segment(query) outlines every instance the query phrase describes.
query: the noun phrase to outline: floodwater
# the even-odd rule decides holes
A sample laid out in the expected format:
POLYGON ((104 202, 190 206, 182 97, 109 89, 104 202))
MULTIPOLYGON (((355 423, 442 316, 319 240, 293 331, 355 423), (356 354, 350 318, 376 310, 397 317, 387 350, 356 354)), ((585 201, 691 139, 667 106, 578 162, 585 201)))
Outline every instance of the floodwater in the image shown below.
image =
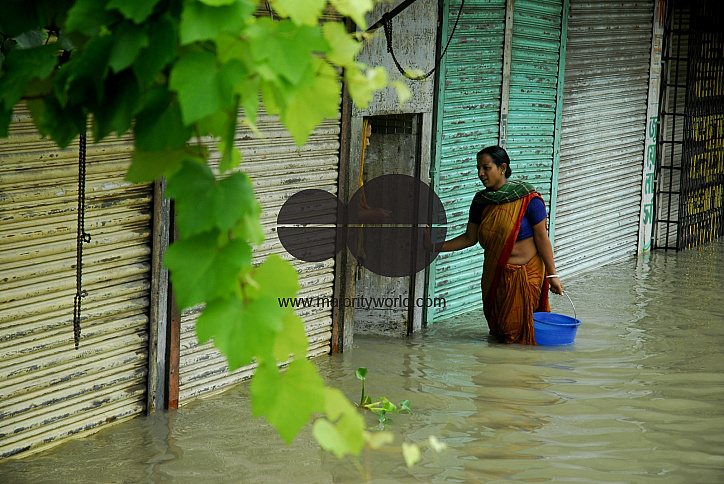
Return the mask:
MULTIPOLYGON (((359 398, 360 386, 353 373, 357 367, 368 367, 367 392, 374 397, 384 396, 395 402, 409 398, 414 413, 394 415, 387 429, 395 434, 395 449, 363 455, 359 460, 340 460, 319 449, 307 427, 291 445, 286 446, 267 423, 250 416, 248 385, 241 385, 221 395, 195 401, 179 410, 138 418, 108 428, 92 436, 72 440, 41 453, 0 463, 0 482, 247 482, 251 483, 412 482, 482 482, 713 483, 724 482, 724 292, 724 240, 715 244, 681 253, 656 252, 647 259, 631 259, 564 280, 582 323, 574 345, 564 348, 507 346, 490 343, 480 312, 433 325, 410 339, 370 336, 357 336, 354 349, 343 355, 315 359, 327 382, 342 389, 353 401, 359 398), (405 466, 399 447, 403 442, 425 443, 432 434, 448 447, 438 454, 424 447, 422 461, 411 469, 405 466)), ((567 299, 552 295, 553 312, 571 313, 567 299)), ((376 418, 368 412, 369 427, 376 427, 376 418)))

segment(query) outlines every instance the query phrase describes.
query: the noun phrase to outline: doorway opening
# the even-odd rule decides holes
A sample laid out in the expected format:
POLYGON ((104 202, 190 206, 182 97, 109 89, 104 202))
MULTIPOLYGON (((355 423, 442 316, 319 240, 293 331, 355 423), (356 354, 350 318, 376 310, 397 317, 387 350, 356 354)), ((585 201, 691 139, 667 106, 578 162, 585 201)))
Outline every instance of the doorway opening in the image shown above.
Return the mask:
MULTIPOLYGON (((377 274, 360 266, 356 276, 356 300, 363 303, 355 308, 354 317, 354 334, 380 334, 394 336, 404 336, 412 333, 416 320, 421 318, 422 312, 415 306, 415 295, 422 287, 416 289, 416 273, 410 276, 390 277, 377 274)), ((370 143, 365 149, 361 166, 361 178, 363 185, 382 175, 406 175, 420 180, 422 118, 422 114, 390 114, 365 118, 371 128, 370 143)), ((380 208, 394 210, 392 200, 396 194, 389 192, 373 202, 380 208), (389 204, 385 201, 389 194, 389 204)), ((390 247, 373 247, 372 251, 395 250, 390 247)), ((374 257, 374 253, 366 256, 374 257)))

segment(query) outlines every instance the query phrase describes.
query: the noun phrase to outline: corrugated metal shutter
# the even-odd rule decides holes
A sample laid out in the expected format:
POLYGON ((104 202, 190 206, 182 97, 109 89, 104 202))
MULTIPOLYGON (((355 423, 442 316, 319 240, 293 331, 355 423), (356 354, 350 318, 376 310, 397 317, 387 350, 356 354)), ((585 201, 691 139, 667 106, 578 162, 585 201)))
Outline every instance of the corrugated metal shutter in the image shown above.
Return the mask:
POLYGON ((633 255, 637 250, 649 69, 653 14, 653 1, 626 2, 605 0, 571 0, 568 29, 558 197, 557 201, 555 251, 557 270, 564 275, 572 274, 633 255))
POLYGON ((152 212, 152 188, 147 185, 132 185, 124 181, 133 141, 126 137, 88 146, 85 226, 92 239, 84 248, 83 288, 89 292, 82 302, 82 337, 79 350, 74 350, 72 319, 76 282, 76 246, 78 177, 78 144, 61 151, 37 133, 26 108, 17 106, 8 139, 0 139, 0 456, 6 456, 73 434, 97 428, 104 423, 136 415, 144 410, 146 389, 152 212))
MULTIPOLYGON (((254 251, 254 263, 259 263, 271 254, 277 254, 292 262, 299 272, 300 291, 299 297, 329 298, 333 297, 334 259, 311 264, 293 259, 285 250, 279 241, 276 231, 276 220, 282 204, 294 194, 305 189, 322 189, 336 194, 339 159, 340 118, 327 120, 317 127, 303 147, 298 148, 276 116, 266 115, 262 108, 257 122, 264 139, 260 139, 240 124, 235 144, 242 152, 241 169, 249 175, 263 210, 261 217, 266 239, 264 243, 254 251)), ((187 403, 193 397, 220 391, 232 384, 252 376, 253 366, 242 368, 232 373, 228 372, 225 358, 213 346, 212 341, 200 346, 195 333, 195 322, 201 310, 198 306, 182 313, 180 368, 179 373, 179 404, 187 403)), ((304 321, 310 344, 309 357, 329 353, 332 327, 332 308, 310 307, 296 311, 304 321)))
MULTIPOLYGON (((448 237, 465 232, 472 196, 483 187, 476 174, 476 153, 485 146, 498 143, 505 15, 505 1, 466 0, 458 25, 445 57, 438 103, 442 103, 437 129, 442 134, 436 152, 439 175, 435 188, 445 207, 448 223, 448 237)), ((430 309, 427 318, 429 323, 481 307, 480 280, 482 273, 482 249, 477 246, 462 251, 440 254, 434 264, 434 297, 444 297, 447 305, 430 309)), ((460 0, 446 0, 444 10, 447 16, 447 28, 441 32, 443 42, 447 42, 460 8, 460 0)))
POLYGON ((507 140, 506 149, 511 159, 512 179, 523 179, 533 184, 542 194, 548 208, 550 208, 550 194, 553 164, 554 138, 561 30, 562 0, 516 0, 514 10, 510 93, 507 140))

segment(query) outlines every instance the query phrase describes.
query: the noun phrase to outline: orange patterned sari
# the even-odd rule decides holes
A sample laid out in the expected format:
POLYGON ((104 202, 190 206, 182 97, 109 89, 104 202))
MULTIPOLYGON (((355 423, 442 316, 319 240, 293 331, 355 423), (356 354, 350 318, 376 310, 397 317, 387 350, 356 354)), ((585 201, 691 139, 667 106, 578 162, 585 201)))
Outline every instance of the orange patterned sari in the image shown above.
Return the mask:
POLYGON ((541 197, 536 192, 514 201, 497 205, 486 205, 483 210, 482 219, 478 232, 478 240, 485 251, 483 274, 481 283, 484 311, 491 334, 500 341, 507 343, 536 344, 533 323, 533 311, 550 312, 548 298, 548 284, 542 259, 537 253, 525 266, 507 264, 520 228, 520 223, 530 201, 534 197, 541 197))

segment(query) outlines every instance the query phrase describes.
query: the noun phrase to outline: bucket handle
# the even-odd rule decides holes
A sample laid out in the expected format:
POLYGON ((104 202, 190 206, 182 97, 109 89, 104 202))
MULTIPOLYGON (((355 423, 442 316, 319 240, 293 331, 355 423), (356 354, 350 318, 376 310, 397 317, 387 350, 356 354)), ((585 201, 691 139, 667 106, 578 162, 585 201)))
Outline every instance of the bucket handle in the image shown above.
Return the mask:
POLYGON ((571 304, 573 308, 574 314, 574 318, 577 322, 578 320, 576 314, 575 306, 574 305, 569 295, 564 291, 562 291, 562 294, 566 296, 571 304))

